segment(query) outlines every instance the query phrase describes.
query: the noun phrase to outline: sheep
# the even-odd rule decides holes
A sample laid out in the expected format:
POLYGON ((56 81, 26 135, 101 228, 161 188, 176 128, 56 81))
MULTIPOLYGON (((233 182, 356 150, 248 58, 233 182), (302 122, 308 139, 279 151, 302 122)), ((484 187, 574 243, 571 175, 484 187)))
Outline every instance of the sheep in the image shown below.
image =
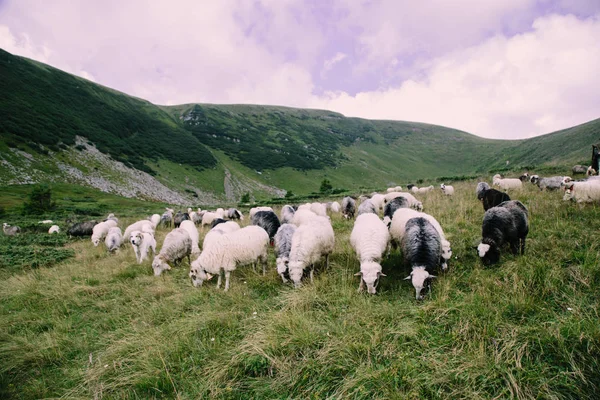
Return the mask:
POLYGON ((529 174, 527 173, 522 174, 518 179, 522 182, 525 182, 529 180, 529 174))
MULTIPOLYGON (((433 190, 434 189, 433 185, 431 185, 427 187, 417 188, 416 193, 423 194, 427 193, 433 190)), ((414 190, 414 187, 413 188, 414 190)))
POLYGON ((419 188, 415 185, 413 185, 410 190, 411 190, 411 192, 416 194, 417 192, 418 194, 419 188))
POLYGON ((399 208, 394 214, 389 228, 391 239, 397 243, 401 243, 405 235, 406 225, 409 219, 414 218, 424 218, 429 221, 439 234, 442 248, 442 253, 440 263, 442 270, 446 270, 448 267, 447 262, 451 259, 452 253, 450 242, 446 238, 443 229, 437 220, 432 216, 428 214, 407 208, 399 208))
POLYGON ((255 213, 259 211, 272 211, 274 210, 270 207, 266 206, 258 206, 260 207, 255 207, 251 209, 250 208, 249 217, 252 218, 255 213))
POLYGON ((159 214, 153 214, 150 218, 149 216, 149 221, 150 221, 154 229, 156 229, 159 223, 160 223, 161 217, 159 214))
POLYGON ((454 193, 454 187, 450 185, 445 185, 443 182, 440 186, 442 193, 448 196, 452 196, 454 193))
POLYGON ((104 221, 105 223, 107 220, 111 220, 115 221, 118 225, 118 218, 112 213, 110 213, 104 221))
POLYGON ((393 189, 395 189, 394 191, 400 192, 402 191, 402 187, 401 186, 397 186, 393 189))
POLYGON ((97 247, 101 240, 105 238, 110 228, 116 227, 118 223, 113 220, 108 220, 103 222, 99 223, 93 227, 93 230, 91 238, 93 245, 97 247))
POLYGON ((484 265, 490 265, 499 262, 500 256, 500 250, 503 245, 508 243, 513 254, 518 254, 520 246, 520 253, 524 255, 525 249, 525 241, 529 230, 527 209, 520 201, 512 200, 503 203, 486 211, 483 219, 482 228, 482 239, 480 243, 477 247, 478 254, 484 265))
POLYGON ((484 210, 485 211, 493 207, 497 206, 501 203, 505 201, 509 201, 510 197, 507 193, 494 189, 489 189, 484 191, 481 199, 484 210))
POLYGON ((190 220, 189 214, 187 213, 183 213, 179 211, 175 214, 175 215, 173 219, 174 225, 175 228, 179 228, 181 223, 182 222, 186 220, 190 220))
POLYGON ((545 189, 550 190, 555 190, 560 189, 564 178, 563 176, 555 176, 546 178, 541 178, 537 181, 537 185, 540 189, 541 192, 545 189))
POLYGON ((185 229, 188 233, 190 237, 191 241, 191 255, 195 254, 200 253, 199 242, 199 234, 197 229, 194 223, 190 220, 186 220, 181 222, 180 227, 181 228, 185 229))
POLYGON ((44 221, 40 221, 37 223, 42 224, 51 224, 54 222, 51 220, 42 220, 44 221))
POLYGON ((19 233, 21 232, 21 231, 20 227, 16 226, 12 226, 6 223, 3 223, 3 231, 6 236, 14 236, 19 233))
POLYGON ((351 197, 347 196, 343 198, 342 203, 342 214, 345 219, 354 218, 354 215, 356 211, 356 201, 351 197))
POLYGON ((477 184, 476 191, 477 199, 481 201, 486 190, 489 190, 490 188, 489 184, 485 182, 480 182, 477 184))
POLYGON ((93 228, 97 223, 94 219, 93 221, 83 222, 73 224, 72 226, 68 228, 67 233, 70 236, 74 237, 91 236, 93 232, 93 228))
POLYGON ((586 171, 586 176, 590 176, 598 174, 597 173, 597 171, 591 166, 589 166, 586 171))
POLYGON ((572 171, 573 175, 578 174, 586 174, 587 170, 587 167, 582 165, 575 165, 574 167, 573 165, 572 171))
POLYGON ((255 225, 259 226, 265 230, 268 234, 270 240, 272 241, 275 235, 281 224, 276 214, 272 211, 257 211, 253 216, 251 220, 251 225, 255 225))
POLYGON ((292 247, 290 253, 288 267, 290 278, 294 283, 295 288, 302 287, 301 280, 303 272, 306 267, 311 266, 310 277, 313 283, 314 265, 322 256, 325 256, 325 264, 328 265, 329 255, 333 250, 335 243, 334 231, 328 218, 316 216, 306 223, 301 225, 295 232, 292 237, 292 247))
POLYGON ((331 205, 331 211, 334 213, 339 213, 341 209, 341 205, 337 201, 333 201, 331 205))
POLYGON ((225 219, 219 218, 217 218, 213 220, 210 226, 211 226, 211 229, 220 224, 227 222, 225 219))
POLYGON ((156 241, 153 234, 149 232, 144 232, 139 230, 135 230, 131 232, 128 240, 130 241, 136 257, 136 261, 140 264, 147 258, 149 249, 152 250, 152 256, 154 257, 156 254, 156 241))
POLYGON ((205 213, 205 211, 203 211, 199 208, 198 207, 197 211, 192 214, 190 214, 190 218, 194 223, 196 226, 201 225, 202 220, 203 216, 205 213))
POLYGON ((304 210, 299 210, 295 212, 294 216, 291 223, 298 227, 306 223, 314 218, 318 217, 316 214, 309 210, 303 209, 304 210))
POLYGON ((589 180, 581 182, 569 181, 564 184, 565 188, 565 193, 563 197, 563 201, 575 201, 578 203, 591 203, 600 202, 600 182, 596 180, 589 180))
POLYGON ((378 212, 384 209, 384 205, 385 195, 376 193, 372 195, 371 199, 370 199, 373 204, 378 212))
POLYGON ((205 212, 202 217, 201 226, 203 227, 207 225, 211 225, 214 220, 220 218, 222 218, 222 216, 215 212, 205 212))
POLYGON ((243 220, 244 218, 243 213, 238 210, 234 208, 230 208, 226 211, 225 215, 227 219, 232 220, 243 220))
POLYGON ((291 223, 295 213, 295 211, 292 206, 288 205, 284 205, 281 210, 280 216, 281 222, 282 224, 291 223))
POLYGON ((361 195, 360 197, 359 195, 358 202, 361 203, 365 202, 365 201, 370 199, 370 197, 365 195, 361 195))
POLYGON ((415 209, 419 211, 423 211, 423 204, 412 195, 412 194, 404 192, 393 192, 385 195, 384 200, 384 205, 386 204, 393 199, 399 197, 403 197, 407 199, 409 203, 409 207, 415 209))
POLYGON ((158 255, 155 256, 152 265, 155 276, 160 276, 163 271, 172 269, 169 263, 178 264, 182 259, 187 257, 189 264, 192 247, 192 241, 186 229, 180 228, 176 228, 167 234, 164 240, 163 245, 158 255))
POLYGON ((382 272, 382 268, 380 264, 383 254, 388 248, 390 237, 387 227, 385 225, 376 214, 367 213, 358 215, 351 233, 350 242, 356 253, 360 263, 360 272, 354 275, 360 277, 359 292, 363 290, 366 283, 368 294, 375 294, 379 277, 385 276, 382 272))
POLYGON ((289 256, 291 249, 293 235, 297 228, 292 224, 284 223, 279 228, 274 238, 274 242, 276 250, 276 262, 277 272, 281 277, 284 283, 288 281, 284 275, 288 269, 289 256))
POLYGON ((400 208, 409 208, 409 201, 404 197, 400 196, 393 199, 386 204, 384 210, 384 216, 383 223, 389 227, 393 216, 396 210, 400 208))
POLYGON ((540 178, 539 175, 531 175, 530 180, 530 181, 532 184, 536 184, 536 186, 540 178))
POLYGON ((106 235, 104 242, 108 251, 112 253, 118 249, 121 245, 123 241, 123 238, 121 230, 119 227, 111 227, 106 235))
POLYGON ((241 229, 238 223, 231 221, 226 222, 218 225, 210 230, 205 236, 203 242, 203 249, 206 250, 214 241, 219 236, 223 234, 230 233, 235 231, 241 229))
POLYGON ((311 211, 320 216, 327 216, 326 207, 324 204, 320 203, 311 203, 310 208, 311 211))
POLYGON ((188 212, 187 213, 189 217, 189 220, 193 222, 195 224, 194 220, 195 221, 199 220, 198 219, 198 217, 197 212, 194 211, 190 208, 188 208, 188 212))
POLYGON ((199 287, 206 280, 211 278, 213 274, 218 274, 217 288, 219 288, 221 283, 221 272, 223 271, 225 275, 225 291, 229 290, 231 273, 237 266, 260 262, 263 267, 263 275, 265 274, 266 268, 269 237, 266 231, 260 227, 251 225, 227 234, 223 234, 216 238, 212 244, 202 252, 198 258, 192 263, 189 275, 194 287, 199 287))
POLYGON ((498 187, 504 191, 512 189, 521 189, 522 187, 522 181, 517 178, 502 178, 500 174, 496 174, 493 178, 493 185, 498 187))
POLYGON ((377 210, 375 206, 371 201, 372 200, 368 199, 360 204, 358 208, 358 214, 359 216, 363 214, 368 213, 377 214, 377 210))
POLYGON ((147 220, 140 220, 131 224, 126 228, 124 233, 123 236, 125 240, 129 240, 130 237, 132 232, 136 230, 141 231, 148 231, 153 233, 154 231, 153 226, 151 222, 147 220))
POLYGON ((422 291, 426 285, 430 287, 430 281, 437 276, 431 274, 438 265, 442 254, 441 238, 438 232, 430 221, 422 217, 410 218, 406 223, 406 230, 402 242, 402 250, 405 262, 412 267, 412 271, 405 279, 411 281, 416 293, 416 300, 423 300, 422 291))
POLYGON ((386 192, 388 193, 395 192, 396 190, 396 188, 394 187, 389 187, 391 188, 387 188, 386 192))
POLYGON ((57 225, 53 225, 49 228, 48 232, 49 234, 60 233, 60 227, 57 225))
MULTIPOLYGON (((173 219, 173 216, 174 210, 170 208, 166 208, 166 210, 162 215, 160 221, 161 224, 166 227, 171 227, 173 219)), ((123 236, 127 237, 129 236, 125 235, 123 236)))

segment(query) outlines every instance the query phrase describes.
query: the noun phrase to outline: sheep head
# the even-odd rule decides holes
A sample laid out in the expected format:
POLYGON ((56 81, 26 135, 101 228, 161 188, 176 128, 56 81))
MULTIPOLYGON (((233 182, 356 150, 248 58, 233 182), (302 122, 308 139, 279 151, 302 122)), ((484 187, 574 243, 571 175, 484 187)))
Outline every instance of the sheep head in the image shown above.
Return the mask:
POLYGON ((155 276, 160 276, 164 270, 170 270, 171 268, 167 262, 163 255, 160 254, 156 256, 155 257, 152 263, 152 266, 154 273, 155 276))
POLYGON ((380 277, 385 277, 386 275, 381 272, 381 266, 379 263, 372 261, 361 263, 361 271, 354 275, 362 277, 361 278, 367 286, 367 292, 370 294, 376 294, 376 289, 378 285, 380 277))
POLYGON ((414 267, 410 274, 404 280, 411 280, 416 293, 416 300, 422 300, 423 298, 422 291, 431 280, 437 276, 431 275, 423 266, 417 266, 419 267, 414 267))
POLYGON ((484 265, 490 265, 498 263, 500 259, 500 252, 498 247, 494 241, 488 238, 484 238, 480 244, 477 247, 478 254, 480 258, 484 265))

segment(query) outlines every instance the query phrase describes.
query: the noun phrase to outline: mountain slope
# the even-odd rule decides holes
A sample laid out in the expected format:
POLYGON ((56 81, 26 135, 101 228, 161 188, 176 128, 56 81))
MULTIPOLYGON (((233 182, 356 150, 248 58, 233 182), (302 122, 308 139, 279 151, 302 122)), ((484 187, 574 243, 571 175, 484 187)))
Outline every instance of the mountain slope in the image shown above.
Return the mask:
POLYGON ((257 199, 282 196, 287 189, 301 195, 318 190, 322 178, 328 178, 336 188, 355 189, 374 189, 420 179, 487 173, 491 170, 506 169, 506 160, 514 168, 530 166, 582 163, 589 163, 590 145, 600 140, 600 119, 562 131, 526 140, 510 141, 485 139, 457 130, 429 124, 395 121, 380 121, 346 117, 332 111, 299 109, 275 106, 190 104, 174 106, 157 106, 45 65, 0 50, 0 184, 17 184, 41 181, 64 181, 86 185, 127 196, 185 204, 193 203, 208 204, 237 201, 248 191, 257 199))

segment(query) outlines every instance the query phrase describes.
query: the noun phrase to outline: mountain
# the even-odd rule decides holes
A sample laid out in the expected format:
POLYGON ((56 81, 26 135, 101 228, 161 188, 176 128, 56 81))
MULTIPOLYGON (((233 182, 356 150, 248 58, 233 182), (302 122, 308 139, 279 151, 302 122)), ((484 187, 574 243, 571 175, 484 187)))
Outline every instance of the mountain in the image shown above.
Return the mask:
POLYGON ((159 106, 69 74, 49 66, 0 50, 0 185, 53 181, 77 183, 125 196, 183 204, 211 204, 237 201, 247 192, 257 199, 280 197, 288 191, 303 195, 316 190, 325 177, 336 187, 351 190, 380 188, 416 180, 477 174, 488 175, 490 171, 506 169, 506 160, 513 168, 590 163, 590 145, 600 140, 600 119, 570 129, 526 140, 510 141, 485 139, 457 130, 429 124, 397 121, 380 121, 346 117, 332 111, 299 109, 275 106, 192 104, 173 106, 159 106))

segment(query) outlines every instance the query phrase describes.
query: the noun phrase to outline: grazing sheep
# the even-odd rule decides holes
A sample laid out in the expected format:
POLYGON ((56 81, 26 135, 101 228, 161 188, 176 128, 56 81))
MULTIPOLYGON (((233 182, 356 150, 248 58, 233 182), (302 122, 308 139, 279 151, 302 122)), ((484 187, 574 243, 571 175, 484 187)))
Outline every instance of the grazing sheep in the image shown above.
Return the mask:
MULTIPOLYGON (((433 190, 435 186, 431 185, 427 187, 417 188, 417 189, 416 193, 423 194, 425 194, 433 190)), ((413 188, 414 190, 414 187, 413 188)))
POLYGON ((309 210, 303 209, 298 209, 300 210, 296 211, 292 220, 292 224, 293 224, 298 227, 306 223, 314 218, 318 217, 315 213, 309 210))
POLYGON ((409 207, 415 209, 419 211, 423 211, 423 207, 422 202, 421 202, 415 198, 412 194, 404 192, 393 192, 385 195, 384 201, 384 205, 386 204, 393 199, 399 197, 403 197, 407 199, 409 203, 409 207))
POLYGON ((361 195, 360 197, 359 195, 358 202, 361 203, 365 202, 365 201, 370 199, 370 197, 365 195, 361 195))
POLYGON ((51 224, 54 222, 51 220, 42 220, 44 221, 40 221, 37 223, 42 224, 51 224))
POLYGON ((179 211, 175 214, 175 215, 173 219, 175 228, 179 228, 182 222, 186 220, 190 220, 189 214, 187 213, 183 213, 179 211))
POLYGON ((397 186, 393 189, 395 189, 395 191, 400 192, 402 191, 402 187, 401 186, 397 186))
POLYGON ((385 205, 384 212, 384 216, 383 223, 389 227, 393 216, 396 210, 400 208, 409 208, 409 202, 407 198, 401 196, 395 198, 391 200, 385 205))
POLYGON ((284 223, 279 228, 274 238, 274 242, 276 251, 276 260, 277 272, 281 277, 284 283, 288 282, 284 275, 288 270, 289 255, 291 250, 293 235, 297 228, 292 224, 284 223))
POLYGON ((281 224, 276 214, 272 211, 257 211, 253 216, 251 220, 251 225, 255 225, 259 226, 265 230, 268 234, 270 240, 272 241, 275 235, 281 224))
POLYGON ((540 191, 543 191, 544 189, 549 190, 556 190, 560 189, 563 182, 564 176, 555 176, 546 178, 541 178, 537 181, 537 185, 540 189, 540 191))
POLYGON ((53 225, 49 228, 48 233, 50 234, 59 233, 60 231, 60 227, 57 225, 53 225))
POLYGON ((452 196, 454 193, 454 187, 449 185, 446 185, 442 183, 440 186, 442 193, 448 196, 452 196))
POLYGON ((530 178, 530 182, 537 185, 538 182, 540 178, 539 175, 532 175, 530 178))
POLYGON ((104 242, 108 251, 112 253, 118 249, 122 245, 123 239, 122 233, 120 227, 111 227, 108 231, 104 242))
POLYGON ((587 170, 588 167, 581 165, 575 165, 574 167, 573 165, 572 171, 573 175, 580 174, 586 174, 587 170))
POLYGON ((525 241, 529 230, 528 223, 528 213, 526 208, 520 201, 512 200, 503 203, 486 211, 483 219, 482 230, 482 239, 477 248, 479 257, 480 257, 485 266, 497 263, 500 258, 500 249, 505 244, 509 244, 512 252, 516 255, 520 251, 524 255, 525 247, 525 241))
POLYGON ((411 190, 411 192, 416 194, 417 192, 418 194, 419 188, 415 185, 413 185, 410 190, 411 190))
POLYGON ((500 174, 496 174, 493 178, 493 185, 498 187, 503 190, 522 189, 522 181, 517 178, 502 178, 500 174))
POLYGON ((597 173, 597 171, 591 166, 589 166, 586 171, 586 176, 590 176, 598 174, 597 173))
POLYGON ((333 213, 339 213, 341 209, 340 203, 336 201, 332 202, 332 203, 330 208, 333 213))
POLYGON ((158 214, 153 214, 149 219, 149 220, 155 230, 160 222, 161 218, 162 217, 158 214))
POLYGON ((205 236, 203 242, 203 249, 206 250, 220 235, 230 233, 235 231, 241 229, 238 223, 232 221, 228 221, 218 225, 210 230, 205 236))
POLYGON ((448 262, 451 258, 452 254, 451 246, 450 242, 446 239, 445 234, 439 222, 431 215, 408 208, 399 208, 393 215, 389 228, 391 239, 397 243, 401 243, 404 237, 408 220, 412 218, 424 218, 428 220, 436 230, 440 237, 442 249, 442 257, 439 261, 443 271, 448 268, 448 262))
POLYGON ((292 206, 288 205, 284 205, 281 210, 280 217, 281 215, 281 222, 282 224, 291 223, 292 220, 296 211, 294 210, 292 206))
POLYGON ((237 266, 260 262, 263 267, 263 276, 266 272, 267 254, 269 239, 267 232, 260 227, 251 225, 233 232, 219 235, 200 255, 191 265, 190 271, 189 275, 195 288, 201 286, 204 281, 212 278, 212 275, 218 274, 217 288, 219 288, 221 283, 221 272, 223 271, 225 275, 225 286, 224 290, 228 291, 230 284, 230 274, 237 266))
MULTIPOLYGON (((174 210, 170 208, 166 208, 166 210, 162 215, 160 221, 161 225, 165 226, 166 227, 171 227, 173 220, 173 216, 174 210)), ((123 236, 127 237, 129 236, 125 235, 123 236)))
POLYGON ((190 263, 190 256, 192 248, 192 241, 187 231, 182 228, 176 228, 168 233, 164 240, 163 245, 158 255, 155 256, 152 265, 155 276, 160 276, 163 271, 172 269, 169 263, 177 264, 186 257, 188 258, 188 263, 190 263))
POLYGON ((368 213, 377 214, 377 210, 375 206, 371 201, 372 200, 368 199, 361 203, 358 208, 358 214, 359 216, 363 214, 368 213))
POLYGON ((14 236, 19 233, 21 232, 21 231, 20 227, 16 226, 12 226, 6 223, 3 223, 3 231, 6 236, 14 236))
POLYGON ((130 237, 132 232, 136 230, 141 231, 148 231, 154 233, 154 231, 153 226, 151 222, 147 220, 140 220, 131 224, 126 228, 124 233, 123 236, 125 240, 129 240, 130 237))
POLYGON ((201 226, 211 225, 215 219, 224 219, 224 213, 223 209, 218 209, 217 211, 213 212, 204 212, 202 216, 201 226))
POLYGON ((191 255, 195 254, 200 253, 199 242, 199 234, 197 229, 194 223, 190 220, 186 220, 181 222, 180 227, 181 228, 185 229, 188 233, 190 237, 191 241, 191 255))
POLYGON ((489 189, 484 191, 481 200, 483 205, 484 211, 486 211, 491 208, 497 206, 505 201, 509 201, 510 199, 509 195, 504 192, 494 189, 489 189))
POLYGON ((412 187, 416 186, 413 184, 407 184, 407 190, 412 190, 412 187))
POLYGON ((87 222, 82 222, 73 224, 72 226, 68 228, 67 233, 69 236, 76 237, 91 236, 93 232, 93 228, 98 223, 95 221, 89 221, 87 222))
POLYGON ((380 220, 377 214, 366 213, 364 214, 359 214, 354 224, 350 239, 350 242, 356 253, 360 263, 360 272, 354 275, 361 277, 358 292, 363 290, 366 283, 368 294, 375 294, 378 280, 381 276, 385 276, 382 272, 382 268, 380 264, 383 255, 389 244, 390 236, 387 228, 384 223, 380 220))
POLYGON ((384 209, 384 205, 385 195, 376 193, 372 195, 371 199, 370 199, 373 204, 378 212, 384 209))
POLYGON ((234 208, 229 208, 225 213, 226 218, 230 220, 243 220, 244 218, 242 212, 234 208))
POLYGON ((348 196, 347 196, 343 198, 342 203, 342 214, 345 219, 354 218, 354 215, 356 211, 356 201, 352 198, 348 196))
POLYGON ((596 180, 588 180, 583 182, 569 181, 564 183, 565 189, 565 193, 563 197, 563 201, 575 201, 578 203, 593 203, 600 202, 600 181, 596 180))
POLYGON ((250 220, 256 212, 261 211, 272 211, 274 210, 270 207, 266 206, 258 206, 260 207, 255 207, 250 210, 249 214, 250 220))
POLYGON ((196 212, 192 214, 190 214, 190 218, 195 225, 197 226, 201 225, 202 220, 203 216, 205 213, 205 211, 202 211, 199 207, 196 212))
POLYGON ((525 173, 520 176, 519 177, 518 179, 522 182, 528 181, 529 179, 529 174, 527 173, 525 173))
POLYGON ((431 279, 437 277, 431 274, 439 264, 442 253, 441 239, 438 232, 428 219, 421 217, 408 219, 405 226, 406 230, 402 242, 402 251, 405 262, 412 267, 412 271, 405 279, 411 281, 415 291, 417 300, 423 300, 422 292, 426 285, 430 288, 431 279))
POLYGON ((220 224, 227 222, 225 219, 219 218, 217 218, 213 220, 211 224, 211 229, 220 224))
POLYGON ((96 224, 93 229, 91 240, 94 246, 98 246, 101 240, 105 238, 110 228, 116 227, 118 223, 113 220, 109 220, 96 224))
POLYGON ((481 201, 486 190, 489 190, 490 188, 489 184, 485 182, 480 182, 477 184, 476 191, 477 199, 481 201))
POLYGON ((396 191, 395 187, 389 187, 391 188, 387 188, 386 192, 389 193, 394 192, 396 191))
POLYGON ((301 225, 294 233, 292 239, 292 247, 290 253, 288 266, 290 278, 294 283, 295 288, 301 287, 301 279, 305 268, 311 266, 310 277, 313 283, 314 265, 323 256, 325 256, 325 264, 328 265, 329 254, 332 252, 335 244, 334 232, 330 222, 326 217, 316 216, 306 223, 301 225))
POLYGON ((310 208, 311 211, 320 216, 327 216, 327 210, 325 205, 321 203, 311 203, 310 208))
POLYGON ((140 264, 148 257, 148 250, 151 249, 153 258, 156 254, 156 241, 153 234, 149 232, 143 232, 139 230, 135 230, 130 233, 129 240, 133 248, 136 257, 136 261, 140 264))

